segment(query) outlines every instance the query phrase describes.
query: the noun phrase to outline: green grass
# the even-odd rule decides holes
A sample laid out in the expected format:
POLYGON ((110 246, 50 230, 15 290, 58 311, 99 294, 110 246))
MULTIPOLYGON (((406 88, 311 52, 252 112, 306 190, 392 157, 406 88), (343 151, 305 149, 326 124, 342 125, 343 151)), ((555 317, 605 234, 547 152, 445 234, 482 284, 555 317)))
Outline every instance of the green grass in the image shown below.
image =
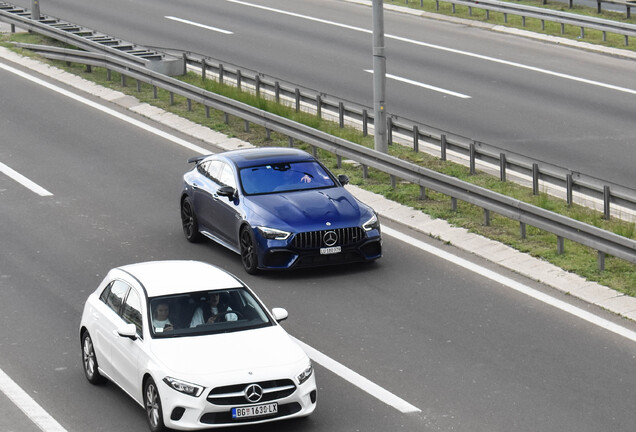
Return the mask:
MULTIPOLYGON (((564 254, 557 254, 557 236, 528 225, 526 239, 521 238, 519 223, 491 213, 491 223, 486 227, 482 208, 458 201, 457 211, 452 211, 450 197, 427 189, 425 198, 421 199, 419 186, 398 180, 393 189, 390 176, 369 167, 367 178, 363 177, 362 168, 349 164, 339 167, 336 156, 322 150, 317 150, 318 157, 334 172, 348 174, 351 183, 428 214, 435 218, 445 219, 454 225, 503 243, 523 252, 552 263, 562 268, 631 296, 636 296, 636 265, 611 256, 606 257, 604 272, 597 269, 597 252, 566 240, 564 254)), ((192 103, 189 111, 186 98, 175 96, 171 105, 169 93, 159 89, 155 100, 151 85, 142 84, 139 92, 135 81, 128 79, 128 85, 123 87, 120 75, 113 72, 109 81, 105 69, 93 68, 90 74, 83 65, 49 61, 56 66, 98 84, 135 96, 139 100, 156 106, 233 137, 238 138, 258 146, 289 146, 288 137, 272 132, 269 140, 264 129, 252 124, 246 132, 244 120, 230 116, 227 124, 223 112, 211 110, 208 118, 204 106, 192 103)), ((616 219, 604 220, 601 213, 576 205, 568 206, 564 201, 542 193, 535 197, 530 189, 511 182, 502 182, 497 178, 481 172, 471 175, 467 167, 398 145, 390 145, 389 152, 394 156, 564 215, 632 239, 636 239, 636 225, 616 219)), ((373 137, 363 136, 360 131, 350 128, 341 128, 336 124, 256 96, 210 80, 204 80, 196 74, 190 73, 180 78, 186 82, 327 132, 367 147, 373 148, 373 137)), ((37 44, 51 42, 38 35, 21 34, 0 36, 0 43, 15 49, 8 41, 13 40, 37 44)), ((295 145, 308 151, 312 150, 307 144, 296 142, 295 145)), ((24 55, 34 56, 31 52, 16 49, 24 55)))
MULTIPOLYGON (((565 25, 564 33, 561 33, 561 24, 546 21, 543 29, 541 20, 533 18, 526 18, 524 26, 522 17, 508 14, 506 21, 503 13, 490 11, 487 19, 485 10, 472 7, 472 13, 467 6, 457 5, 453 13, 452 4, 441 0, 437 10, 435 0, 424 0, 421 8, 419 0, 409 0, 407 5, 406 0, 385 0, 386 4, 398 5, 433 13, 478 21, 531 31, 537 33, 562 37, 574 40, 584 41, 593 44, 632 51, 636 51, 636 41, 631 40, 629 45, 625 46, 624 36, 607 32, 604 42, 602 32, 597 30, 585 29, 584 38, 581 38, 581 31, 579 26, 565 25)), ((632 24, 636 24, 636 20, 633 16, 627 20, 625 12, 617 12, 602 10, 600 14, 593 8, 575 4, 570 9, 566 3, 548 1, 544 6, 540 0, 521 1, 508 1, 511 3, 548 9, 610 20, 632 24)))

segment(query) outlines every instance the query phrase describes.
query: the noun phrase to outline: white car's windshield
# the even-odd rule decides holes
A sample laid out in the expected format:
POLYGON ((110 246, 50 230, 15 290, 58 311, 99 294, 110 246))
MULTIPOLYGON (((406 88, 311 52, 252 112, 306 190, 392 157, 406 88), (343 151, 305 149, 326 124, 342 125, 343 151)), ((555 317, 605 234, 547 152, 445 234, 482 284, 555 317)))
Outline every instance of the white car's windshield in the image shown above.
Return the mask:
POLYGON ((240 176, 244 192, 249 195, 283 192, 330 187, 335 185, 334 181, 331 177, 320 164, 314 161, 304 161, 306 162, 284 163, 272 164, 250 167, 241 169, 240 176))
POLYGON ((244 288, 202 291, 150 298, 148 306, 150 315, 151 333, 153 337, 177 337, 237 331, 273 325, 269 317, 263 309, 262 305, 244 288))

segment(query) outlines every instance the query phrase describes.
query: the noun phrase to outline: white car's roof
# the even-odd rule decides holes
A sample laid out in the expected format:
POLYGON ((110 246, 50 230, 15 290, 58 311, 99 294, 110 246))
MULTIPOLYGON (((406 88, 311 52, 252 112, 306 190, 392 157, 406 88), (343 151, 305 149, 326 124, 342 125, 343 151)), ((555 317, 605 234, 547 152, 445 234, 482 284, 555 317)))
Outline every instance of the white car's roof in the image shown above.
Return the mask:
POLYGON ((141 283, 150 297, 199 291, 232 288, 245 286, 237 278, 224 270, 206 263, 195 261, 175 261, 156 261, 132 264, 119 267, 113 271, 122 271, 131 275, 141 283))

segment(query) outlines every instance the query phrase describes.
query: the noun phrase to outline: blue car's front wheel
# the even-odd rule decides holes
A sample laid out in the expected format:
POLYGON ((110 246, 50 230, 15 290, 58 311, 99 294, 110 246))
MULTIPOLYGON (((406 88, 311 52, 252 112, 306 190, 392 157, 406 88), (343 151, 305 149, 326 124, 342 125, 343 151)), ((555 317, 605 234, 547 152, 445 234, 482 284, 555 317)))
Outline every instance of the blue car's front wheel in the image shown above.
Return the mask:
POLYGON ((253 233, 249 227, 243 227, 240 233, 240 248, 242 263, 247 273, 254 274, 258 272, 258 259, 253 233))

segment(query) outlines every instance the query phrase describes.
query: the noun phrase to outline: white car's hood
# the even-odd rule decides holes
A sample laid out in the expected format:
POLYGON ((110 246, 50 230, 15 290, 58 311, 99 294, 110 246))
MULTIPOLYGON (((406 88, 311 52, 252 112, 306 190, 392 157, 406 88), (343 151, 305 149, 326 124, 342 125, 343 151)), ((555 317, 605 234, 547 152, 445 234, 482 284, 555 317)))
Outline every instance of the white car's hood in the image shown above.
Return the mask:
POLYGON ((301 362, 307 357, 303 350, 290 337, 280 326, 272 326, 266 328, 210 335, 159 339, 153 340, 152 349, 155 358, 169 370, 183 376, 231 374, 234 372, 248 370, 254 372, 265 369, 275 369, 301 362))

